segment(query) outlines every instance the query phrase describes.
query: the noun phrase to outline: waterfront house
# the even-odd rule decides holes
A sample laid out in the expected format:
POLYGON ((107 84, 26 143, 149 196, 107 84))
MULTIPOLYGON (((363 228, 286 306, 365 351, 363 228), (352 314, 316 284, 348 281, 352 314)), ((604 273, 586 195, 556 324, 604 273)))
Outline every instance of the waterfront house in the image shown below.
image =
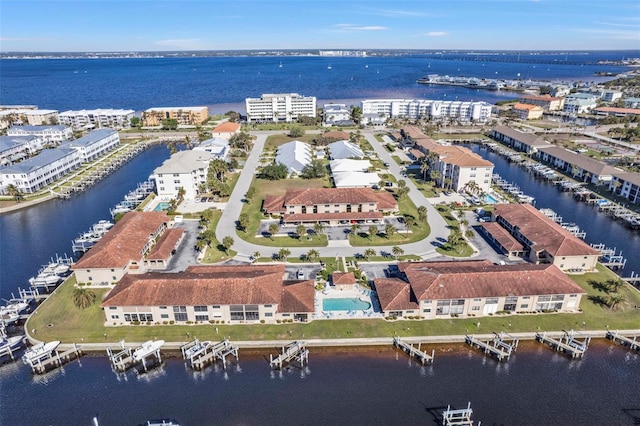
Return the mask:
POLYGON ((402 262, 398 263, 399 277, 374 279, 374 285, 384 315, 388 317, 420 317, 428 319, 436 319, 461 316, 472 316, 477 317, 491 315, 501 311, 529 313, 547 311, 578 312, 581 296, 587 293, 567 277, 555 265, 537 265, 529 264, 507 265, 496 265, 487 259, 466 261, 422 262, 402 262))
POLYGON ((131 120, 134 116, 135 110, 115 109, 100 109, 86 110, 69 110, 59 114, 60 123, 70 127, 74 130, 85 130, 99 128, 126 129, 130 127, 131 120))
POLYGON ((552 146, 550 143, 533 133, 519 131, 507 126, 499 126, 491 130, 491 136, 492 138, 516 150, 525 152, 527 154, 535 153, 540 148, 552 146))
POLYGON ((278 147, 275 160, 275 163, 283 164, 287 167, 289 175, 292 176, 299 175, 305 167, 311 163, 313 157, 310 145, 304 142, 294 140, 278 147))
POLYGON ((142 126, 147 127, 161 126, 163 121, 164 120, 169 119, 176 120, 178 125, 187 126, 196 126, 205 122, 208 118, 208 108, 205 106, 196 106, 192 107, 166 107, 150 108, 142 112, 142 126))
POLYGON ((640 173, 617 171, 613 173, 612 179, 609 184, 609 190, 618 195, 623 197, 636 204, 640 203, 640 173))
POLYGON ((42 139, 36 136, 0 136, 0 165, 2 166, 12 164, 23 160, 39 151, 43 146, 42 139))
POLYGON ((512 107, 512 111, 516 114, 519 119, 524 120, 533 120, 542 118, 544 111, 542 107, 535 105, 524 103, 517 103, 512 107))
POLYGON ((165 212, 140 212, 132 211, 127 213, 86 253, 72 267, 78 282, 94 285, 110 285, 119 281, 127 274, 138 274, 153 270, 161 270, 166 268, 184 235, 184 228, 171 228, 172 222, 165 212))
POLYGON ((112 129, 105 128, 103 129, 93 130, 86 135, 76 140, 64 142, 62 146, 69 148, 75 149, 83 162, 88 162, 93 160, 116 148, 120 145, 120 140, 119 133, 112 129))
POLYGON ((323 106, 323 124, 327 126, 333 125, 340 126, 353 126, 354 124, 352 120, 349 108, 347 108, 346 104, 338 104, 328 103, 323 106))
POLYGON ((14 126, 7 129, 7 136, 35 136, 39 138, 46 144, 58 145, 62 142, 72 138, 73 136, 73 132, 71 128, 63 125, 41 125, 37 126, 26 125, 22 126, 14 126))
POLYGON ((180 151, 172 155, 169 159, 165 160, 161 166, 155 169, 151 177, 156 183, 157 194, 159 198, 165 200, 176 199, 181 189, 184 190, 184 200, 193 200, 199 195, 201 185, 206 183, 210 162, 214 157, 214 155, 202 150, 189 150, 187 151, 180 151))
POLYGON ((408 126, 403 129, 403 134, 415 142, 415 148, 429 158, 431 173, 437 172, 436 182, 438 186, 457 191, 469 186, 473 181, 480 191, 489 193, 494 165, 489 161, 484 159, 467 148, 459 146, 444 146, 437 143, 425 135, 416 126, 408 126))
POLYGON ((563 107, 563 112, 570 114, 577 114, 588 113, 593 109, 597 107, 597 103, 599 96, 587 93, 573 93, 565 96, 565 101, 563 107))
POLYGON ((216 265, 212 266, 190 266, 183 272, 173 274, 151 273, 136 275, 127 274, 107 295, 101 305, 104 309, 107 325, 123 325, 143 323, 160 324, 211 323, 215 321, 233 324, 256 323, 263 322, 272 323, 288 320, 306 322, 314 311, 314 280, 286 281, 284 265, 216 265))
POLYGON ((572 175, 576 179, 591 183, 598 185, 603 183, 607 184, 611 181, 613 174, 622 170, 616 168, 596 159, 582 155, 564 148, 553 146, 547 147, 540 147, 536 154, 537 158, 542 161, 550 164, 560 170, 572 175))
POLYGON ((230 148, 229 144, 229 140, 223 138, 215 137, 201 142, 192 149, 195 151, 204 151, 212 155, 212 158, 216 158, 226 160, 228 156, 230 148))
POLYGON ((285 94, 262 94, 261 98, 246 98, 245 102, 247 114, 247 122, 263 122, 267 121, 274 122, 290 122, 298 120, 301 116, 312 117, 316 117, 316 98, 295 93, 287 93, 285 94))
POLYGON ((526 104, 535 105, 543 108, 544 111, 557 111, 562 110, 564 103, 564 98, 560 97, 553 97, 548 94, 539 96, 529 95, 525 95, 520 98, 520 102, 526 104))
POLYGON ((7 186, 13 185, 25 194, 33 193, 54 182, 79 167, 82 161, 76 150, 62 147, 51 149, 44 149, 37 155, 33 157, 16 164, 0 167, 0 192, 5 193, 7 186))
POLYGON ((530 204, 496 204, 492 213, 491 222, 495 222, 504 229, 500 230, 493 224, 483 224, 482 229, 489 239, 497 243, 508 257, 520 256, 532 263, 539 264, 549 263, 556 266, 565 273, 581 273, 595 271, 600 253, 546 216, 530 204), (510 234, 513 240, 506 237, 504 231, 510 234))
POLYGON ((273 196, 269 195, 265 198, 262 209, 265 213, 281 215, 283 224, 295 224, 299 223, 308 224, 321 223, 329 225, 334 225, 350 223, 382 223, 383 213, 391 213, 397 211, 398 206, 392 194, 386 191, 376 192, 369 188, 308 188, 304 189, 288 190, 283 196, 273 196))
POLYGON ((217 125, 212 131, 212 138, 219 138, 229 140, 233 136, 240 133, 241 125, 238 123, 227 121, 217 125))

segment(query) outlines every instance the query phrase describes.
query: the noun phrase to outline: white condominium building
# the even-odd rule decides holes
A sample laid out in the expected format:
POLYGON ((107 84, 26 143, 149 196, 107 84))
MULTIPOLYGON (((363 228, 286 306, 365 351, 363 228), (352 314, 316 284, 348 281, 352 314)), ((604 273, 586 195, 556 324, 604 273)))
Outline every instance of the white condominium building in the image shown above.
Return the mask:
POLYGON ((296 93, 291 93, 287 94, 263 94, 261 98, 246 98, 247 122, 257 122, 269 121, 276 122, 291 122, 297 120, 300 116, 316 117, 316 98, 312 97, 302 96, 296 93))
POLYGON ((438 120, 450 118, 465 122, 487 122, 490 118, 493 105, 480 101, 475 102, 455 101, 425 100, 413 99, 374 99, 374 100, 362 100, 362 111, 363 117, 370 115, 376 115, 387 118, 394 118, 398 117, 407 118, 425 118, 438 120))
POLYGON ((129 128, 131 119, 134 117, 135 110, 111 109, 97 109, 93 110, 71 110, 60 113, 59 117, 61 124, 71 126, 73 130, 83 130, 97 128, 115 128, 113 129, 129 128))
POLYGON ((35 136, 41 139, 46 144, 59 144, 64 141, 70 139, 73 135, 72 129, 63 125, 43 126, 33 126, 28 125, 24 126, 14 126, 7 129, 7 136, 35 136))
POLYGON ((10 185, 16 186, 21 192, 26 194, 35 192, 47 185, 52 183, 80 166, 81 159, 76 150, 63 147, 52 149, 46 149, 36 156, 16 164, 0 168, 0 193, 6 194, 7 187, 10 185))
POLYGON ((210 161, 216 156, 207 152, 198 150, 190 150, 186 151, 180 151, 174 154, 159 167, 155 169, 152 177, 156 183, 158 197, 163 200, 176 199, 181 188, 185 190, 184 198, 188 200, 194 200, 199 193, 199 189, 200 185, 206 183, 209 166, 210 161))
POLYGON ((3 166, 18 162, 32 155, 43 147, 42 141, 39 137, 33 136, 0 136, 0 165, 3 166))
POLYGON ((90 133, 76 140, 67 142, 63 144, 64 147, 76 149, 82 161, 87 162, 92 160, 115 148, 120 145, 120 140, 118 132, 112 129, 99 129, 90 132, 90 133))

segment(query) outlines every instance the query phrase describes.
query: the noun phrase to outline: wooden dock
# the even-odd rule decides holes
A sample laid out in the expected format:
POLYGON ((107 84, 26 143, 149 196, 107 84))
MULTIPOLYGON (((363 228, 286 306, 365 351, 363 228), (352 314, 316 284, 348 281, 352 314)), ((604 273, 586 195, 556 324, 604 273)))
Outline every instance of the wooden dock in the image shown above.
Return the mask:
POLYGON ((433 349, 430 355, 425 351, 421 351, 421 343, 419 343, 417 348, 410 344, 406 342, 401 341, 399 337, 393 337, 393 346, 400 348, 412 358, 416 358, 420 361, 422 365, 428 364, 432 364, 434 360, 435 351, 433 349))
POLYGON ((494 332, 494 336, 493 340, 484 341, 474 337, 474 335, 467 335, 465 338, 465 342, 471 346, 476 347, 484 351, 485 354, 489 354, 495 357, 500 361, 509 359, 511 355, 517 348, 519 341, 518 339, 506 333, 502 332, 498 334, 494 332))
POLYGON ((613 332, 607 330, 606 338, 622 345, 628 347, 632 350, 640 351, 640 341, 638 341, 638 336, 633 336, 633 338, 621 334, 617 331, 613 332))
POLYGON ((125 341, 120 341, 120 348, 112 348, 108 347, 106 351, 112 365, 117 371, 123 372, 134 365, 132 354, 132 349, 125 346, 125 341))
POLYGON ((202 347, 188 356, 187 351, 202 344, 196 338, 195 340, 186 344, 181 346, 181 350, 185 359, 190 363, 191 368, 198 370, 204 369, 207 365, 215 363, 218 360, 222 361, 223 366, 226 370, 227 360, 227 356, 233 355, 237 363, 238 358, 238 347, 231 344, 228 339, 202 347))
POLYGON ((473 426, 473 422, 471 418, 473 411, 471 408, 470 401, 466 409, 451 409, 450 405, 442 414, 443 418, 442 424, 445 426, 473 426))
POLYGON ((308 355, 309 351, 305 348, 304 342, 299 341, 295 341, 283 347, 282 348, 281 353, 274 358, 270 353, 270 364, 273 369, 277 368, 282 369, 283 364, 288 364, 295 360, 299 362, 301 366, 308 362, 308 355))
POLYGON ((557 351, 561 351, 569 355, 573 358, 581 358, 586 351, 591 338, 592 337, 578 337, 577 333, 573 330, 568 331, 570 332, 564 331, 563 335, 558 339, 547 336, 546 332, 540 333, 536 333, 536 340, 542 343, 547 344, 557 351))
POLYGON ((28 364, 31 366, 33 373, 39 374, 43 374, 53 368, 59 367, 75 359, 79 359, 82 355, 81 346, 73 343, 71 348, 63 352, 53 351, 49 354, 49 357, 41 358, 34 362, 28 364))

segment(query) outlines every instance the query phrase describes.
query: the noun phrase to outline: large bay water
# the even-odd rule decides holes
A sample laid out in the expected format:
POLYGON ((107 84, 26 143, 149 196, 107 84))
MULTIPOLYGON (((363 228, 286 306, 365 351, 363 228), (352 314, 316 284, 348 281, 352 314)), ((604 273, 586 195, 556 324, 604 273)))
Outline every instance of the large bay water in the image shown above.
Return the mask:
MULTIPOLYGON (((461 409, 471 400, 475 420, 497 425, 604 424, 640 424, 639 380, 640 356, 606 342, 593 342, 583 361, 573 361, 536 343, 524 343, 508 363, 498 363, 467 347, 453 345, 437 347, 436 362, 432 367, 421 367, 390 347, 356 351, 312 348, 308 367, 288 369, 281 374, 271 372, 264 353, 240 353, 240 361, 225 372, 214 368, 195 374, 178 359, 168 358, 161 367, 147 374, 114 374, 103 356, 86 357, 43 376, 34 376, 20 361, 0 365, 0 425, 89 425, 96 414, 102 425, 136 425, 152 418, 175 418, 185 425, 218 424, 230 425, 295 424, 392 424, 409 423, 438 424, 438 415, 449 404, 461 409)), ((549 65, 515 64, 440 61, 423 57, 385 58, 213 58, 78 60, 1 60, 0 65, 0 103, 38 104, 41 108, 69 109, 105 107, 141 109, 158 106, 236 103, 264 92, 296 91, 323 99, 341 99, 396 96, 413 97, 470 98, 481 92, 419 86, 414 81, 426 73, 454 73, 491 77, 497 71, 506 77, 516 77, 518 68, 529 67, 532 79, 549 72, 555 78, 591 79, 600 66, 549 65)), ((156 145, 83 194, 0 216, 0 297, 7 298, 18 286, 25 287, 30 276, 55 253, 70 253, 71 239, 97 221, 109 217, 108 209, 170 155, 166 147, 156 145)), ((581 222, 591 208, 575 203, 552 187, 530 188, 526 178, 498 158, 490 158, 505 179, 516 181, 526 193, 536 196, 539 207, 549 206, 587 230, 589 239, 621 248, 629 255, 638 253, 637 238, 607 219, 590 218, 581 222), (616 240, 636 244, 624 249, 616 240)), ((605 58, 620 59, 618 52, 605 58)))

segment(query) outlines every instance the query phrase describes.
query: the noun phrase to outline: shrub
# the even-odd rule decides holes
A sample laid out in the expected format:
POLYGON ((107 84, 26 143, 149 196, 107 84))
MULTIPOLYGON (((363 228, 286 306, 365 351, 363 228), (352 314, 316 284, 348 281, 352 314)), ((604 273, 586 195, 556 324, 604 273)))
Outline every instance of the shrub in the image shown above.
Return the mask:
POLYGON ((262 318, 260 321, 261 324, 264 324, 265 322, 264 318, 263 320, 262 318))
POLYGON ((134 321, 130 323, 133 325, 140 325, 140 322, 138 321, 134 321))
POLYGON ((282 320, 278 319, 276 320, 277 324, 280 324, 282 322, 280 321, 282 320))
POLYGON ((191 321, 186 321, 187 326, 188 325, 193 324, 193 322, 191 321))
POLYGON ((174 320, 170 320, 169 323, 171 325, 172 325, 176 322, 174 320))
POLYGON ((168 324, 168 320, 167 322, 166 320, 162 322, 163 325, 167 325, 168 324))

